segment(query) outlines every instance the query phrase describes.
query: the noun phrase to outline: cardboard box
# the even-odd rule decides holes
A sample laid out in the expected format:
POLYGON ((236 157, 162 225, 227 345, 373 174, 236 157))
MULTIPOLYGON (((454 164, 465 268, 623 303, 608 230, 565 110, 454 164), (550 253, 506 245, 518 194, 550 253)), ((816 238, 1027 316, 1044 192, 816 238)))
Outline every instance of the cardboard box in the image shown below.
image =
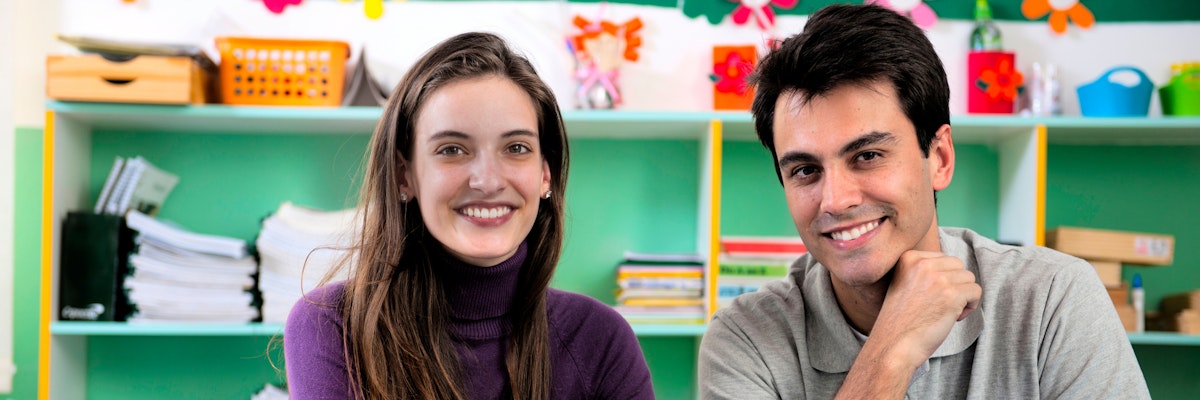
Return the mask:
POLYGON ((52 55, 47 57, 46 97, 62 100, 79 101, 172 104, 204 103, 213 101, 211 88, 215 69, 186 56, 136 56, 123 60, 111 60, 98 54, 52 55))
POLYGON ((1116 305, 1116 310, 1124 328, 1128 332, 1135 332, 1137 327, 1136 321, 1137 315, 1136 309, 1132 305, 1126 304, 1116 305))
POLYGON ((1107 291, 1114 305, 1118 306, 1125 305, 1130 305, 1129 296, 1129 290, 1123 283, 1116 287, 1108 287, 1107 291))
POLYGON ((1174 236, 1170 235, 1073 227, 1058 227, 1047 232, 1046 239, 1047 246, 1068 254, 1091 260, 1100 260, 1149 265, 1170 265, 1173 261, 1174 236))
POLYGON ((1103 284, 1107 287, 1113 287, 1113 288, 1122 286, 1121 275, 1121 263, 1113 261, 1086 260, 1092 265, 1103 284))

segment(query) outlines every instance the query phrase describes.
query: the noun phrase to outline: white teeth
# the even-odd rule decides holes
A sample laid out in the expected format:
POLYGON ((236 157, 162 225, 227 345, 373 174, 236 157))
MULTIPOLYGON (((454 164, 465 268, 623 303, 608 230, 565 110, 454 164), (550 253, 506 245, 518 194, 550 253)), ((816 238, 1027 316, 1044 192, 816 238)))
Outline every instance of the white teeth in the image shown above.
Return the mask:
POLYGON ((461 213, 471 217, 480 218, 488 218, 486 219, 497 218, 506 215, 511 212, 511 208, 506 206, 500 206, 502 207, 484 208, 473 207, 462 209, 461 213))
POLYGON ((844 241, 853 240, 874 229, 879 225, 879 221, 872 221, 870 223, 846 230, 832 233, 831 235, 834 240, 844 241))

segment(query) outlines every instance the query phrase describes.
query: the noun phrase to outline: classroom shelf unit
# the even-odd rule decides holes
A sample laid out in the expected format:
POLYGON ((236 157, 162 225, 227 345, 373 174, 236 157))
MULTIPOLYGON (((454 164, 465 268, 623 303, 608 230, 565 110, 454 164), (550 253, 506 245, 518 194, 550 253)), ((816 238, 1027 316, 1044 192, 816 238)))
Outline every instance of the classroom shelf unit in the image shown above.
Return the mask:
MULTIPOLYGON (((169 336, 183 338, 213 336, 276 336, 282 326, 269 324, 229 325, 138 325, 121 323, 57 321, 59 227, 68 210, 90 209, 102 161, 92 159, 98 144, 136 148, 141 144, 120 142, 155 135, 226 138, 250 135, 275 145, 306 136, 366 138, 382 113, 380 108, 311 108, 204 106, 166 106, 49 102, 44 140, 41 290, 40 375, 52 399, 79 399, 87 397, 89 339, 128 336, 169 336)), ((706 256, 708 271, 714 271, 718 236, 722 233, 722 181, 736 183, 743 177, 728 174, 734 165, 723 165, 724 146, 747 147, 755 138, 751 116, 744 112, 564 111, 564 117, 573 146, 572 153, 603 159, 587 152, 615 142, 622 152, 646 144, 656 149, 686 148, 671 160, 643 160, 655 156, 631 152, 652 171, 673 160, 683 160, 683 175, 669 177, 687 182, 681 201, 650 204, 637 212, 656 217, 672 207, 686 209, 683 225, 691 230, 662 251, 694 251, 706 256)), ((1044 243, 1047 144, 1156 145, 1200 145, 1200 118, 1122 118, 1118 119, 986 117, 972 116, 952 118, 954 143, 983 146, 996 152, 997 185, 994 215, 997 240, 1039 245, 1044 243)), ((611 270, 598 272, 589 268, 560 266, 558 285, 603 299, 614 285, 611 270)), ((615 265, 625 247, 609 248, 603 236, 595 240, 588 232, 570 233, 568 239, 586 237, 595 253, 576 251, 586 246, 569 243, 563 263, 615 265), (587 260, 603 253, 605 260, 587 260)), ((595 193, 614 193, 609 186, 622 184, 587 170, 574 170, 569 180, 573 193, 567 205, 590 201, 595 193)), ((634 326, 639 337, 698 338, 704 334, 704 325, 678 326, 634 326)), ((1200 346, 1200 337, 1150 333, 1129 336, 1133 344, 1200 346)), ((575 208, 568 229, 583 230, 601 216, 587 215, 593 208, 575 208)), ((174 148, 163 153, 183 151, 202 152, 206 149, 174 148)), ((617 154, 605 162, 616 163, 628 161, 617 154)), ((330 150, 361 153, 361 148, 330 150)), ((654 226, 640 236, 655 236, 654 226)), ((346 171, 339 171, 340 177, 352 180, 346 171)), ((634 223, 653 225, 658 221, 648 220, 634 223)), ((234 138, 224 146, 239 146, 234 138)), ((709 274, 710 286, 716 278, 709 274)))

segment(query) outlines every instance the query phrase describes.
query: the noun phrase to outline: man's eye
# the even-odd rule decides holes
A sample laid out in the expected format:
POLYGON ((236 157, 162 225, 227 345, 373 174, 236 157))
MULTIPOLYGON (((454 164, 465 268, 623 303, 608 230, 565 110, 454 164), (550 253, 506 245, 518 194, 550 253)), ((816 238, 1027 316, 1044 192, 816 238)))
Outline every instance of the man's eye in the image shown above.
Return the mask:
POLYGON ((870 161, 877 158, 883 156, 879 153, 874 151, 869 151, 858 154, 858 159, 862 161, 870 161))
POLYGON ((803 166, 800 166, 792 169, 791 174, 792 177, 800 178, 804 178, 816 173, 818 169, 813 166, 807 165, 803 166))

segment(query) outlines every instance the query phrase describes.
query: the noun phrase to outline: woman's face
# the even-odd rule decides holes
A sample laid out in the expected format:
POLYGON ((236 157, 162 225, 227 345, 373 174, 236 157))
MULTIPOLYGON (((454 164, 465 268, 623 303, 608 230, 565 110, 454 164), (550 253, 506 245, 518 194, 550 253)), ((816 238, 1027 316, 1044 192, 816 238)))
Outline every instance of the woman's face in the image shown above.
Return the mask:
POLYGON ((404 165, 402 190, 416 201, 428 230, 452 256, 476 266, 493 266, 511 257, 530 231, 537 215, 542 195, 550 189, 550 171, 539 144, 538 119, 532 98, 511 80, 498 76, 484 76, 450 83, 434 91, 417 111, 411 164, 404 165))

